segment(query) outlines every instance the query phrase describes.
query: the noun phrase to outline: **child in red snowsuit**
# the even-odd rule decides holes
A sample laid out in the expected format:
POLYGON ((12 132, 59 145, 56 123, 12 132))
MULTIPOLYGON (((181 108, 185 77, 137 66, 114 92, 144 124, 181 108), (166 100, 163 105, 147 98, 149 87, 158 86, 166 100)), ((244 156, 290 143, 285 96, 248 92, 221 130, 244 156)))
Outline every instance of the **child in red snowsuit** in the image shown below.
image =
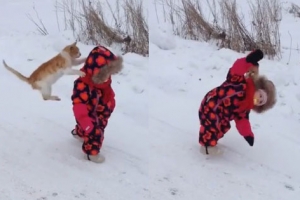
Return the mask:
POLYGON ((200 128, 199 137, 199 142, 201 146, 205 147, 206 153, 208 155, 208 147, 213 147, 217 145, 218 140, 224 136, 231 128, 230 121, 235 121, 236 127, 240 134, 243 136, 250 146, 253 146, 254 142, 254 137, 249 120, 249 114, 252 109, 260 113, 270 109, 275 103, 275 88, 273 83, 262 76, 248 77, 244 75, 252 70, 257 71, 258 65, 258 61, 263 58, 263 53, 259 50, 255 50, 248 55, 247 57, 238 59, 230 69, 227 75, 226 81, 219 86, 209 91, 205 96, 201 103, 199 111, 200 128))
POLYGON ((97 46, 92 50, 87 58, 85 63, 81 70, 87 74, 83 77, 79 77, 74 83, 73 93, 71 98, 72 100, 74 115, 77 123, 74 130, 72 132, 73 136, 83 141, 82 150, 87 155, 87 159, 99 163, 104 161, 104 157, 99 155, 99 152, 101 148, 104 137, 104 131, 108 123, 108 121, 115 107, 115 94, 111 86, 112 81, 111 79, 111 75, 119 72, 122 68, 122 56, 117 57, 108 49, 102 46, 97 46))

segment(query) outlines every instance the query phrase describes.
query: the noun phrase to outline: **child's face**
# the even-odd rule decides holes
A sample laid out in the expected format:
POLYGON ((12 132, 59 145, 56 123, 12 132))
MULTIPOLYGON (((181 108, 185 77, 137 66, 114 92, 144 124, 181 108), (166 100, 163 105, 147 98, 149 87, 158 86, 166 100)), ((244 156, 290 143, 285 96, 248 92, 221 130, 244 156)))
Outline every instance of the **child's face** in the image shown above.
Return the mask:
POLYGON ((257 90, 254 95, 254 105, 259 106, 260 106, 264 105, 267 101, 267 95, 265 91, 263 90, 257 90))

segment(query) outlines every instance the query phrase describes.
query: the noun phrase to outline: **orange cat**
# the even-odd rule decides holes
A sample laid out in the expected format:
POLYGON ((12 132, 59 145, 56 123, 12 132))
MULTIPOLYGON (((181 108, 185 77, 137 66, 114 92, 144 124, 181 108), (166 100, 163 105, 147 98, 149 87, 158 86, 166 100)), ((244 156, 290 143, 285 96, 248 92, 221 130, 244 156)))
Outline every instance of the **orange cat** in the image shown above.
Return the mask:
POLYGON ((60 101, 60 97, 51 95, 51 88, 54 83, 60 78, 64 75, 74 75, 85 76, 85 73, 79 70, 73 69, 72 70, 72 66, 80 65, 85 62, 86 58, 76 59, 81 56, 80 49, 76 46, 77 42, 67 46, 57 55, 48 61, 39 66, 29 77, 26 77, 19 72, 12 68, 8 66, 4 60, 3 61, 5 68, 14 74, 20 79, 26 82, 31 85, 33 89, 40 91, 42 96, 44 100, 49 100, 60 101))

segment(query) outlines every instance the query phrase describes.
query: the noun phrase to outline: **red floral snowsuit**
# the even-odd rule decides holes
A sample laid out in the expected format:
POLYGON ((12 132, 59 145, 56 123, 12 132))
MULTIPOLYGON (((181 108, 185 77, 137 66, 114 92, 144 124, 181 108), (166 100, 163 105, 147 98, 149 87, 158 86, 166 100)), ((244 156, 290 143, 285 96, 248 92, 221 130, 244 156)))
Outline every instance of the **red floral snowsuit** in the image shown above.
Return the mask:
POLYGON ((253 98, 255 91, 254 81, 250 78, 246 79, 244 75, 250 68, 252 64, 247 63, 245 57, 237 60, 229 71, 227 75, 226 81, 219 86, 213 89, 207 93, 201 103, 199 111, 200 128, 199 135, 199 143, 203 146, 213 146, 217 145, 218 140, 224 136, 231 128, 230 121, 234 120, 236 124, 236 127, 240 134, 245 137, 254 137, 249 120, 249 115, 250 111, 253 107, 253 98))
POLYGON ((93 84, 91 77, 96 74, 111 60, 116 59, 116 56, 106 48, 101 46, 96 46, 90 53, 86 60, 85 64, 81 70, 86 73, 86 77, 79 77, 74 83, 73 93, 71 98, 73 105, 73 111, 77 124, 75 128, 77 135, 84 139, 84 142, 81 149, 88 155, 97 155, 101 148, 104 137, 104 130, 115 107, 115 95, 111 85, 111 76, 104 84, 93 84))

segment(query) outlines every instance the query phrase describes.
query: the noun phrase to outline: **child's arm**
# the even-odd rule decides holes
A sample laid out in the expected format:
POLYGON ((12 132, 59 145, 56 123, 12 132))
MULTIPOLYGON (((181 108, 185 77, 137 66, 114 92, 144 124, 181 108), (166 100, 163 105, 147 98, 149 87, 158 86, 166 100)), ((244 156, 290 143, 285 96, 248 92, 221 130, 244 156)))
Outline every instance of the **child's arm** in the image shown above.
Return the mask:
POLYGON ((262 51, 258 49, 257 49, 248 54, 247 56, 236 60, 233 65, 230 69, 230 73, 233 75, 238 75, 242 76, 250 71, 257 73, 258 71, 258 66, 259 66, 258 62, 262 59, 264 55, 262 51))
POLYGON ((240 113, 234 120, 236 124, 236 127, 239 133, 243 136, 250 146, 253 146, 254 142, 254 135, 252 131, 251 126, 249 119, 249 117, 250 111, 246 111, 248 112, 240 113))

